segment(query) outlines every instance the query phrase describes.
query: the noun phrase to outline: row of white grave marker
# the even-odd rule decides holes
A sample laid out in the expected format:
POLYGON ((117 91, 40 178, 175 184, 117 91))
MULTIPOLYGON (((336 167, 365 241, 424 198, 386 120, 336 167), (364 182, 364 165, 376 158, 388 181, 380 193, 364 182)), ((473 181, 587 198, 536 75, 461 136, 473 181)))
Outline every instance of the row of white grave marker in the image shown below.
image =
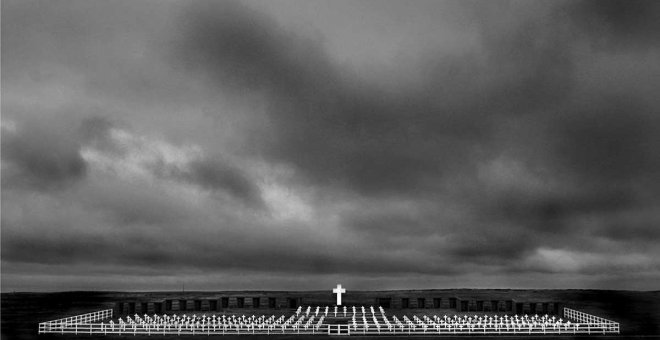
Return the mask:
POLYGON ((173 315, 163 314, 125 316, 112 321, 112 310, 106 310, 63 319, 55 320, 39 324, 39 333, 82 334, 154 335, 161 334, 208 334, 345 334, 380 335, 485 334, 490 335, 503 334, 619 334, 619 324, 615 322, 566 308, 565 315, 571 315, 572 321, 545 315, 524 316, 494 315, 457 315, 440 317, 436 315, 388 316, 382 307, 354 307, 346 308, 314 307, 309 306, 304 309, 300 307, 290 315, 271 316, 219 315, 173 315), (348 324, 327 324, 326 318, 350 317, 348 324))

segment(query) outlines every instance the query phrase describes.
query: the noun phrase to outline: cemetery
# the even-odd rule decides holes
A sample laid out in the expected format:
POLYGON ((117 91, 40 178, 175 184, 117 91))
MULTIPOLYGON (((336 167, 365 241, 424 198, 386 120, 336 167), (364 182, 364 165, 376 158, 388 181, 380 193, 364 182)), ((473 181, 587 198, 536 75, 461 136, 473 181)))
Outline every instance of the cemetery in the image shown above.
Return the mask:
POLYGON ((523 315, 473 314, 440 315, 428 313, 394 314, 390 315, 383 307, 329 306, 304 307, 300 306, 294 311, 273 315, 201 314, 163 314, 125 315, 114 319, 111 309, 67 318, 39 323, 39 334, 53 333, 57 334, 96 335, 252 335, 260 334, 287 335, 393 335, 513 335, 518 334, 551 335, 592 334, 596 335, 619 334, 619 323, 567 308, 563 311, 564 317, 544 315, 523 315))
POLYGON ((620 323, 563 306, 557 302, 548 301, 534 302, 514 300, 495 295, 497 299, 486 300, 479 296, 429 297, 422 296, 424 292, 408 294, 402 297, 389 297, 381 292, 354 292, 348 295, 346 289, 339 285, 332 290, 335 301, 320 301, 324 297, 328 300, 329 294, 321 292, 314 294, 255 293, 250 296, 231 294, 224 296, 194 296, 188 299, 171 299, 147 301, 118 301, 114 308, 38 323, 38 334, 113 335, 187 335, 287 335, 434 336, 479 335, 484 336, 515 335, 620 335, 620 323))

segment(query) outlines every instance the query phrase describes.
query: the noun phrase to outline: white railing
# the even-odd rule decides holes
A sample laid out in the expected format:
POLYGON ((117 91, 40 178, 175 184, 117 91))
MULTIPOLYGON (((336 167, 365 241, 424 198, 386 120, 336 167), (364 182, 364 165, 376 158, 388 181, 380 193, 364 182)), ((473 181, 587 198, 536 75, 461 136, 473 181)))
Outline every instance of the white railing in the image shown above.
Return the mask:
POLYGON ((595 328, 597 333, 599 329, 603 329, 603 333, 614 333, 619 334, 620 330, 619 323, 603 318, 568 308, 564 308, 564 317, 575 321, 580 324, 584 327, 591 328, 595 328))
POLYGON ((555 335, 592 334, 604 334, 619 333, 612 330, 610 326, 599 324, 565 324, 545 325, 535 325, 531 324, 525 325, 514 325, 510 324, 506 325, 445 325, 439 326, 407 325, 386 327, 381 324, 379 327, 374 324, 369 325, 359 324, 355 326, 343 324, 330 325, 326 328, 331 335, 378 335, 382 336, 389 335, 463 335, 555 335))
POLYGON ((107 323, 104 322, 100 323, 94 323, 66 325, 57 329, 41 331, 38 333, 47 333, 70 334, 82 335, 86 334, 103 335, 241 335, 298 334, 303 335, 324 334, 328 333, 328 325, 324 324, 307 326, 303 325, 268 325, 246 324, 240 325, 182 324, 149 324, 107 323))
POLYGON ((395 316, 387 317, 384 312, 356 313, 352 320, 345 324, 326 324, 325 313, 319 313, 320 317, 310 312, 308 318, 302 311, 288 316, 283 315, 279 317, 262 315, 258 317, 214 316, 158 315, 131 318, 112 320, 112 310, 106 310, 45 322, 39 324, 39 333, 114 335, 214 335, 293 334, 367 335, 518 335, 619 334, 619 323, 570 309, 565 307, 564 316, 565 320, 547 317, 509 316, 464 316, 442 317, 426 315, 408 317, 404 315, 400 319, 395 316))
POLYGON ((112 318, 113 314, 112 308, 111 309, 103 310, 80 315, 60 319, 39 323, 39 334, 46 333, 54 333, 61 332, 65 329, 82 325, 89 324, 95 321, 99 321, 112 318))

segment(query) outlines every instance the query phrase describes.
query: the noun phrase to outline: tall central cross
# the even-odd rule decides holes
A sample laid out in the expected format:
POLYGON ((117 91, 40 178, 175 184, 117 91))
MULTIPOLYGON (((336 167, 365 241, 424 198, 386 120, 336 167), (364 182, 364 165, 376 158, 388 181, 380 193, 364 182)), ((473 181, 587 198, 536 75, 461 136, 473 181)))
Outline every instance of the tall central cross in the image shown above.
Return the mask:
POLYGON ((342 293, 346 293, 346 290, 340 286, 342 285, 340 284, 338 284, 336 288, 333 289, 333 293, 337 294, 337 298, 336 303, 338 306, 341 306, 341 295, 342 293))

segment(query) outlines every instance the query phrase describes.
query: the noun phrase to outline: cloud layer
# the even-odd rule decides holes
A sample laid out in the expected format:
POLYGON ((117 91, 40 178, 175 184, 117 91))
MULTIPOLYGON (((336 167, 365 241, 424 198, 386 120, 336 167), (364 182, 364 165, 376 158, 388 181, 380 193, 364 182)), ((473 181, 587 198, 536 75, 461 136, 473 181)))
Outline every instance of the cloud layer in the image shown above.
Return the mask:
POLYGON ((314 3, 287 2, 291 12, 261 1, 133 2, 97 2, 65 0, 53 2, 3 1, 2 231, 3 289, 20 289, 28 279, 32 289, 176 289, 181 281, 197 289, 283 288, 318 289, 334 279, 364 288, 479 287, 576 287, 654 289, 660 272, 657 249, 660 193, 660 102, 654 92, 660 85, 658 26, 660 7, 653 1, 508 2, 421 2, 410 8, 399 2, 314 3), (134 288, 115 279, 123 275, 135 282, 134 288))

